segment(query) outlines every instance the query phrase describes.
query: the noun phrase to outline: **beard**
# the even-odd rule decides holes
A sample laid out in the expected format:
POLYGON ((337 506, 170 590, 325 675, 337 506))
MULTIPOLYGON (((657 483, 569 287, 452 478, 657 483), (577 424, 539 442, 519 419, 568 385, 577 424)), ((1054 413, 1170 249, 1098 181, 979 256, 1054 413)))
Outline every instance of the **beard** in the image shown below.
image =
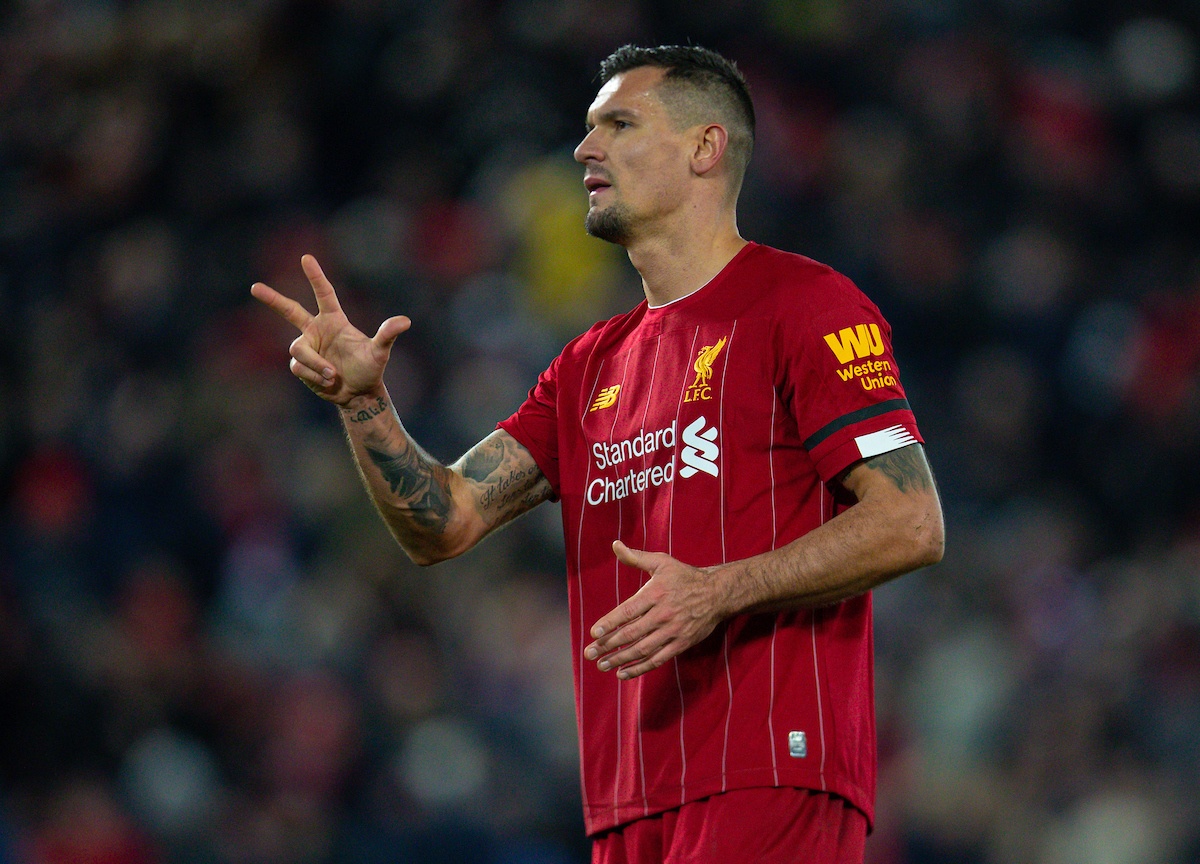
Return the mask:
POLYGON ((615 244, 624 245, 629 238, 632 219, 626 208, 619 204, 614 204, 605 209, 590 208, 585 218, 585 230, 590 235, 615 244))

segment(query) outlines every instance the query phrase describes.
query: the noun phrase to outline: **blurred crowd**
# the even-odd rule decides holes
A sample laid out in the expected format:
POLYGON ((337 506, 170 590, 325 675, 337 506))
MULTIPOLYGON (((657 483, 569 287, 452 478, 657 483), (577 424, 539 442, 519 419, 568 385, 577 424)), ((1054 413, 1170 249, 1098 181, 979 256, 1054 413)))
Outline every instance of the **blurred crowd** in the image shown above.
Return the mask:
POLYGON ((560 528, 555 507, 543 506, 463 558, 424 571, 409 564, 368 506, 331 409, 287 374, 289 328, 248 297, 256 279, 312 304, 298 257, 315 252, 363 330, 398 312, 415 322, 396 346, 386 380, 408 429, 438 458, 453 459, 506 416, 568 337, 641 299, 636 276, 619 250, 584 236, 582 170, 571 161, 602 58, 619 44, 693 41, 728 53, 749 77, 760 132, 740 211, 743 235, 823 260, 854 278, 892 321, 902 373, 946 500, 947 560, 875 593, 881 800, 871 864, 1187 864, 1200 858, 1200 353, 1200 11, 1194 3, 1063 0, 451 0, 18 0, 0 5, 0 308, 0 486, 0 864, 573 864, 587 860, 580 810, 560 528))

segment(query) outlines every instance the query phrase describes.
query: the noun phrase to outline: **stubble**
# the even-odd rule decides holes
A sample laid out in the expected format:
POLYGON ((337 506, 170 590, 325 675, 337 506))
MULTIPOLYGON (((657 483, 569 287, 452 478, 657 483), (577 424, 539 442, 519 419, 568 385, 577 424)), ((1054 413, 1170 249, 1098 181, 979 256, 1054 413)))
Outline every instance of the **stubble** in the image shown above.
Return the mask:
POLYGON ((585 229, 589 235, 619 245, 624 245, 629 237, 631 222, 630 213, 620 204, 613 204, 606 209, 590 208, 585 218, 585 229))

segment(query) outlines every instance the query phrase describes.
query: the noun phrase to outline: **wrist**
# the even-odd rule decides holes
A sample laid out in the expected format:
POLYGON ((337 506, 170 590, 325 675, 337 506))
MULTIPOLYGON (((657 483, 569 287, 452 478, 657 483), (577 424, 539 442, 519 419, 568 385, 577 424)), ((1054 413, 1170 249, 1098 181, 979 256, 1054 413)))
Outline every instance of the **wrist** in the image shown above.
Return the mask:
POLYGON ((385 388, 381 385, 371 391, 353 396, 343 403, 338 403, 338 409, 344 419, 349 422, 366 422, 389 411, 391 407, 389 396, 385 388))
POLYGON ((740 592, 742 587, 737 571, 737 561, 704 568, 713 588, 712 604, 722 621, 742 612, 744 604, 740 592))

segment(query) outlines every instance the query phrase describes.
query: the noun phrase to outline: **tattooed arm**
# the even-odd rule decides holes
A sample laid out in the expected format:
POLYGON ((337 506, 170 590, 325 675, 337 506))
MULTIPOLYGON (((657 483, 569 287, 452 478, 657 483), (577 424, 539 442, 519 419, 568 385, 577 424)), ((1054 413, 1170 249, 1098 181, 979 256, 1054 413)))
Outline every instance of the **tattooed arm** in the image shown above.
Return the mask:
POLYGON ((915 444, 856 463, 841 479, 840 485, 857 498, 857 504, 787 546, 756 556, 708 568, 693 568, 663 553, 637 551, 615 542, 613 551, 622 562, 650 573, 650 578, 637 593, 597 621, 590 634, 596 639, 585 649, 585 658, 596 661, 602 671, 617 669, 620 678, 632 678, 658 666, 707 637, 721 621, 735 614, 805 608, 835 603, 864 592, 895 576, 941 560, 944 543, 942 512, 933 479, 921 445, 915 444))
POLYGON ((462 553, 492 530, 550 497, 550 487, 529 452, 507 433, 496 431, 449 468, 433 459, 408 436, 392 406, 382 379, 394 340, 410 326, 409 318, 397 315, 384 321, 373 338, 354 327, 345 316, 333 287, 312 255, 305 255, 300 264, 314 291, 318 312, 314 315, 298 302, 259 282, 250 287, 252 295, 301 331, 290 347, 290 371, 319 397, 339 407, 361 477, 390 531, 413 560, 426 565, 462 553))
POLYGON ((747 581, 731 600, 749 611, 764 611, 834 603, 869 590, 894 577, 941 560, 944 548, 944 530, 940 502, 922 444, 913 444, 857 463, 840 477, 840 485, 855 496, 858 503, 825 524, 782 549, 778 561, 764 555, 742 561, 736 573, 747 581))
POLYGON ((431 564, 463 553, 492 531, 551 497, 550 485, 527 449, 502 429, 491 433, 451 466, 443 466, 408 436, 384 393, 342 407, 343 423, 363 481, 389 530, 412 559, 419 564, 431 564))

